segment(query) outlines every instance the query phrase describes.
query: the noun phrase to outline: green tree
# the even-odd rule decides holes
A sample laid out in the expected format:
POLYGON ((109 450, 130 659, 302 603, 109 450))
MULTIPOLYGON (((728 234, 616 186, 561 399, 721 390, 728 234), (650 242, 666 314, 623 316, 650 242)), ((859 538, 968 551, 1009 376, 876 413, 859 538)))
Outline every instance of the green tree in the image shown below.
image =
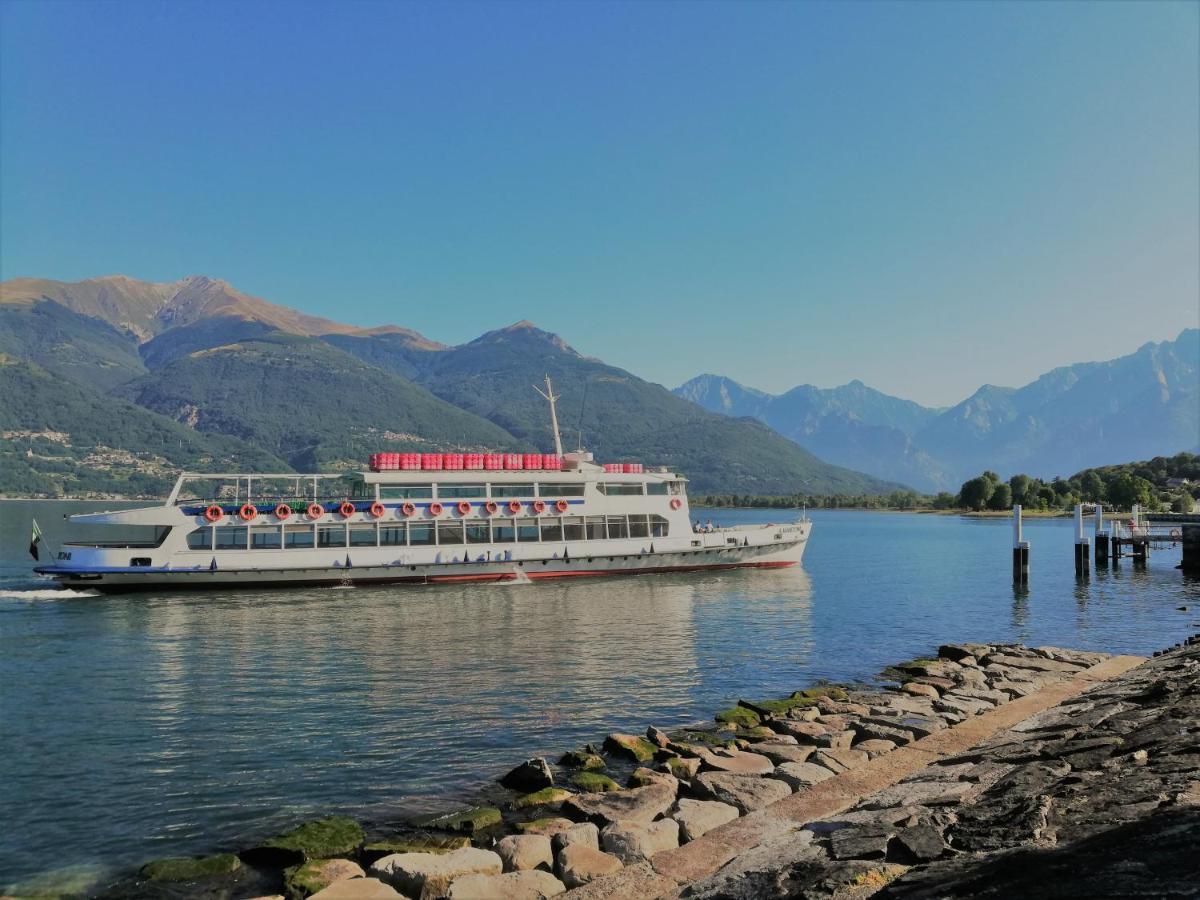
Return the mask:
POLYGON ((932 500, 933 509, 946 510, 955 508, 957 504, 957 498, 948 492, 943 491, 938 493, 932 500))
POLYGON ((1106 499, 1106 493, 1104 481, 1099 474, 1094 471, 1090 470, 1083 474, 1080 480, 1080 493, 1088 502, 1101 503, 1106 499))
POLYGON ((1022 474, 1012 475, 1009 481, 1012 503, 1020 504, 1024 506, 1037 506, 1037 487, 1034 482, 1029 476, 1022 474))
POLYGON ((1149 506, 1152 498, 1153 485, 1145 479, 1125 472, 1118 475, 1108 484, 1107 493, 1110 501, 1115 505, 1121 508, 1129 508, 1136 504, 1149 506))
POLYGON ((991 496, 988 501, 988 507, 993 510, 1002 510, 1010 508, 1013 504, 1012 495, 1012 491, 1009 485, 1005 483, 1000 483, 995 485, 991 496))
POLYGON ((988 473, 984 474, 968 481, 963 484, 960 490, 960 505, 975 511, 983 510, 987 505, 995 489, 995 481, 987 477, 988 473))

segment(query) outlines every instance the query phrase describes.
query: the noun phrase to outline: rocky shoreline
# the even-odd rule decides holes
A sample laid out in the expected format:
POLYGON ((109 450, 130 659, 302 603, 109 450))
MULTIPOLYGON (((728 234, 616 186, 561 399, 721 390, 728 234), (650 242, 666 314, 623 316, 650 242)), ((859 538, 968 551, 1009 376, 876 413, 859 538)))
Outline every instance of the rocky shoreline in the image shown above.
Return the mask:
POLYGON ((808 896, 809 889, 767 877, 820 853, 837 870, 851 869, 878 888, 890 883, 911 862, 950 853, 944 811, 994 788, 1004 750, 983 753, 969 774, 966 760, 945 769, 954 779, 927 779, 899 789, 893 801, 853 811, 860 828, 824 823, 798 832, 785 854, 779 846, 757 855, 762 864, 736 858, 709 878, 668 878, 654 871, 659 861, 700 849, 714 835, 741 826, 787 798, 789 803, 895 758, 977 717, 1071 679, 1106 660, 1105 654, 1012 645, 959 644, 940 647, 937 656, 903 663, 884 673, 894 681, 877 689, 821 684, 775 700, 744 700, 715 716, 714 725, 665 733, 651 725, 643 735, 610 734, 601 745, 570 750, 554 761, 531 759, 504 775, 491 802, 385 831, 366 832, 358 823, 338 816, 308 823, 246 850, 198 859, 159 860, 98 895, 104 897, 319 898, 542 898, 566 893, 570 896, 808 896))

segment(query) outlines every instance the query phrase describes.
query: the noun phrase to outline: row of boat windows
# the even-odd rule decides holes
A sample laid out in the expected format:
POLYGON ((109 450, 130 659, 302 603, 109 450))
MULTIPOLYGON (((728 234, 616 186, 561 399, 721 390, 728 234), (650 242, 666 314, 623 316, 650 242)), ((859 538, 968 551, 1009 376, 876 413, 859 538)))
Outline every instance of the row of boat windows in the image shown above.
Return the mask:
POLYGON ((478 522, 458 520, 410 522, 252 526, 205 526, 191 531, 186 539, 190 550, 298 549, 391 546, 426 546, 528 542, 554 542, 634 538, 660 538, 668 536, 669 524, 665 517, 654 515, 619 515, 615 516, 513 518, 492 519, 478 522))
MULTIPOLYGON (((426 483, 422 484, 396 485, 379 485, 379 499, 443 500, 480 499, 489 497, 499 499, 544 497, 549 498, 582 497, 585 493, 585 483, 534 483, 450 484, 426 483)), ((664 495, 682 493, 678 483, 659 482, 639 483, 598 482, 596 486, 600 493, 609 496, 623 496, 664 495)))

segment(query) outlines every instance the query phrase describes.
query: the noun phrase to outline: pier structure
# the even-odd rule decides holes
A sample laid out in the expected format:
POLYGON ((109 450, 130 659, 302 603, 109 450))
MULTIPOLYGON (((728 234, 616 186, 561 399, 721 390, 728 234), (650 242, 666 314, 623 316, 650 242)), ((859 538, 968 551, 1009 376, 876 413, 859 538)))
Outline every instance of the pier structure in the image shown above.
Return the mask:
POLYGON ((1110 552, 1110 535, 1105 523, 1102 504, 1096 503, 1094 507, 1094 557, 1097 568, 1108 564, 1110 552))
POLYGON ((1076 577, 1087 578, 1090 573, 1089 553, 1090 543, 1084 532, 1083 504, 1077 504, 1074 511, 1075 529, 1075 565, 1076 577))
POLYGON ((1030 543, 1023 539, 1022 522, 1022 508, 1019 504, 1013 506, 1013 581, 1017 584, 1027 584, 1029 577, 1029 561, 1030 543))

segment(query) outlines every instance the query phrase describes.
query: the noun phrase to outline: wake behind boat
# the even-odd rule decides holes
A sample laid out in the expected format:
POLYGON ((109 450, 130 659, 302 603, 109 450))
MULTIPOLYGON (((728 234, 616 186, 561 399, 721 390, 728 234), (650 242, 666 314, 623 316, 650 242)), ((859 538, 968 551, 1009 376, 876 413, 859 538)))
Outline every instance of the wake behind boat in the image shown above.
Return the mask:
MULTIPOLYGON (((109 526, 116 535, 135 525, 147 533, 145 541, 74 541, 49 549, 53 562, 34 569, 70 587, 108 591, 348 584, 480 582, 798 565, 812 527, 806 517, 789 524, 751 525, 700 531, 692 528, 684 475, 663 468, 647 471, 640 463, 597 464, 588 452, 562 453, 554 412, 554 396, 546 380, 557 453, 377 453, 371 457, 368 471, 338 474, 181 474, 165 502, 157 506, 71 516, 76 525, 109 526)), ((44 542, 35 526, 33 550, 44 542)))

